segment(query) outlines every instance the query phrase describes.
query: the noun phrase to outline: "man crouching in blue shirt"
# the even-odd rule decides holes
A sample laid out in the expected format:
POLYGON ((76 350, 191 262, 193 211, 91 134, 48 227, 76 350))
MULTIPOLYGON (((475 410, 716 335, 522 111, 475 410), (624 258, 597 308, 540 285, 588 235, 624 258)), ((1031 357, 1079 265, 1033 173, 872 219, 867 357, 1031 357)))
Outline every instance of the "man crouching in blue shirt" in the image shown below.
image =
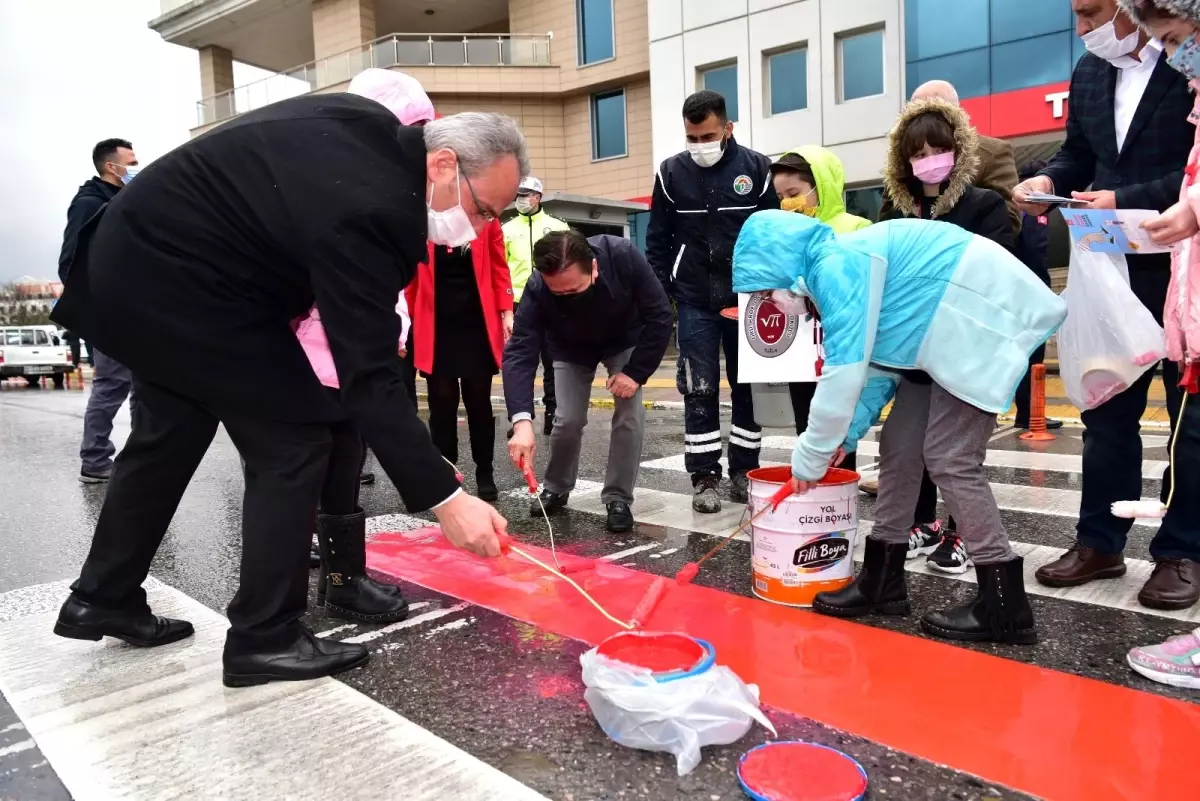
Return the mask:
POLYGON ((558 401, 541 499, 531 507, 531 514, 553 514, 564 508, 575 485, 592 384, 600 363, 608 370, 607 388, 615 400, 606 477, 601 497, 607 508, 607 529, 615 533, 631 531, 634 522, 630 508, 641 458, 645 416, 641 388, 661 363, 674 321, 668 298, 642 253, 629 240, 604 234, 589 238, 574 229, 549 233, 534 248, 534 274, 528 282, 503 359, 502 372, 506 407, 514 428, 508 455, 518 470, 533 464, 536 442, 532 424, 535 375, 544 341, 552 357, 558 401))

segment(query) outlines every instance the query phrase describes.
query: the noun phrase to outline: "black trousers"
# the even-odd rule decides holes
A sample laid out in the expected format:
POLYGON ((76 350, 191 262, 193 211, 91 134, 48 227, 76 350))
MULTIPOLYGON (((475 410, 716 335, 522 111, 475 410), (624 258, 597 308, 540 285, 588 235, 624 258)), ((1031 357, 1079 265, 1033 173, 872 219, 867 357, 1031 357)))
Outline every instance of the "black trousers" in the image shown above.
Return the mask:
MULTIPOLYGON (((816 382, 798 382, 789 384, 789 392, 794 415, 797 435, 803 434, 806 429, 811 403, 817 386, 816 382)), ((845 458, 840 466, 841 468, 853 471, 857 470, 857 452, 851 452, 846 454, 845 458)))
MULTIPOLYGON (((320 495, 320 512, 329 515, 351 515, 359 512, 358 501, 360 487, 360 476, 365 465, 366 453, 365 444, 357 430, 348 420, 330 426, 331 446, 327 467, 320 495)), ((339 391, 330 389, 334 393, 340 395, 339 391)))
POLYGON ((77 598, 109 608, 142 609, 147 599, 141 586, 188 484, 213 439, 219 422, 223 424, 246 463, 240 586, 227 609, 230 624, 225 652, 244 653, 284 648, 301 634, 300 617, 306 612, 310 542, 313 520, 333 445, 329 424, 294 424, 209 410, 186 398, 134 378, 142 406, 125 447, 117 457, 90 550, 79 579, 71 587, 77 598))
POLYGON ((477 466, 491 470, 495 423, 491 402, 492 376, 486 375, 468 378, 434 376, 426 376, 428 392, 429 418, 429 428, 432 441, 446 459, 453 463, 458 462, 458 413, 461 385, 461 399, 467 414, 468 428, 471 433, 473 456, 477 466), (489 430, 493 441, 487 442, 489 430))

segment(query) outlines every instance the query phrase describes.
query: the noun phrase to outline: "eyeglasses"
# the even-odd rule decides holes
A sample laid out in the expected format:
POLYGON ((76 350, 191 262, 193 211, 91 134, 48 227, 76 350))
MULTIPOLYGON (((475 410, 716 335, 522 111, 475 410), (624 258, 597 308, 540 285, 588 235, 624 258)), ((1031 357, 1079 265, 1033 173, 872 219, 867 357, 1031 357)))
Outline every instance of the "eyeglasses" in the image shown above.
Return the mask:
POLYGON ((468 176, 464 171, 461 175, 467 186, 480 218, 486 223, 490 223, 498 219, 499 215, 482 204, 478 197, 468 176))

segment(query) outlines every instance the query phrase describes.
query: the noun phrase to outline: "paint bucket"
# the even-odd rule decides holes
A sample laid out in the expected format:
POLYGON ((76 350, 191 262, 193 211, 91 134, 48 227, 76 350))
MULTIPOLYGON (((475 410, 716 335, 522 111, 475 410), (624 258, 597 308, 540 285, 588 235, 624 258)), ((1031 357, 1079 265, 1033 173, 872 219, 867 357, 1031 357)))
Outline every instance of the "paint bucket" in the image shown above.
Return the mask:
POLYGON ((709 642, 678 633, 658 632, 618 632, 605 640, 597 646, 597 655, 635 667, 651 670, 653 678, 658 682, 667 682, 700 674, 712 667, 715 661, 715 651, 709 642))
MULTIPOLYGON (((759 598, 783 605, 809 607, 818 592, 839 590, 849 584, 853 577, 853 558, 858 522, 858 473, 832 467, 820 482, 806 493, 789 495, 778 507, 763 514, 752 526, 752 591, 759 598)), ((778 466, 749 470, 749 511, 752 516, 771 503, 772 496, 791 478, 790 466, 778 466)))
POLYGON ((794 432, 795 424, 795 417, 788 383, 752 383, 751 388, 755 423, 764 428, 783 428, 794 432))
POLYGON ((764 744, 748 751, 738 762, 738 779, 743 791, 755 801, 861 801, 865 796, 868 786, 867 774, 858 762, 842 752, 826 746, 802 741, 778 741, 764 744))

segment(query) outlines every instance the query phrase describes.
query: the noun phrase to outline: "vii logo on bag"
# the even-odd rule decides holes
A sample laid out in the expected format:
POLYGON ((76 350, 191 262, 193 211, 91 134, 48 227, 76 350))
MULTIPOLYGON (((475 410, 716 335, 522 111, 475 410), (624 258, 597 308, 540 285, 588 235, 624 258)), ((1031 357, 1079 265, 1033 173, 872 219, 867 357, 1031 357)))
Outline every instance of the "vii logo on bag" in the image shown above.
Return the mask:
POLYGON ((758 296, 752 296, 749 301, 744 319, 745 332, 748 342, 755 353, 766 358, 775 358, 785 353, 795 340, 799 322, 798 317, 784 312, 769 299, 758 296))
POLYGON ((850 549, 850 540, 834 532, 809 541, 795 551, 792 562, 801 572, 809 573, 822 571, 829 568, 846 558, 850 549))

